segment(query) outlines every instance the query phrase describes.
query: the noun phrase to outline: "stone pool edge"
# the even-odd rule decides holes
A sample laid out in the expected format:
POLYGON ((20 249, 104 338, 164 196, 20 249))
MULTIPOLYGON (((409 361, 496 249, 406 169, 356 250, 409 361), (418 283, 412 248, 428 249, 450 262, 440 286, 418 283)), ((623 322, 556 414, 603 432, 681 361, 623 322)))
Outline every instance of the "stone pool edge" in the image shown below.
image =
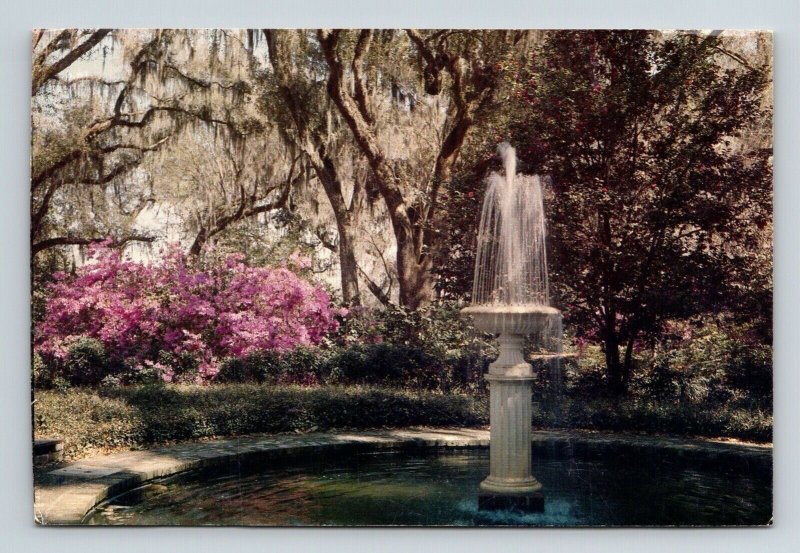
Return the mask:
MULTIPOLYGON (((313 454, 340 449, 364 449, 422 447, 488 447, 490 431, 464 428, 450 429, 414 429, 315 433, 296 435, 269 435, 247 436, 204 442, 186 443, 144 450, 120 452, 86 459, 39 475, 34 484, 34 521, 40 525, 79 525, 87 513, 104 500, 142 485, 150 480, 200 468, 219 467, 261 457, 313 454)), ((665 451, 680 457, 699 455, 704 458, 719 459, 746 456, 757 462, 771 457, 772 444, 746 444, 710 440, 573 431, 533 431, 532 443, 538 447, 600 448, 608 446, 629 448, 635 451, 665 451)))

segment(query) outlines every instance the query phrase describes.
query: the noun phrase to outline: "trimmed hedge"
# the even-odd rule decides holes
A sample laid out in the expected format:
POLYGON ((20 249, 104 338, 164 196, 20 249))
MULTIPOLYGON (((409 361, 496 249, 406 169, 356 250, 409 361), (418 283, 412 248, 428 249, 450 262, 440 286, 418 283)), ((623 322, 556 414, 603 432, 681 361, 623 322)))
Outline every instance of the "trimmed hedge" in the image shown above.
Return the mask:
MULTIPOLYGON (((485 395, 447 394, 361 386, 321 386, 311 387, 244 384, 219 384, 212 386, 173 385, 116 387, 105 389, 70 389, 63 391, 37 391, 34 407, 34 429, 36 437, 63 437, 68 460, 118 448, 140 448, 162 443, 255 433, 271 433, 419 426, 440 426, 474 427, 488 425, 488 401, 485 395)), ((649 401, 596 399, 590 400, 563 399, 559 409, 537 401, 532 424, 537 428, 590 429, 690 436, 727 437, 768 443, 772 438, 772 415, 754 407, 745 405, 708 408, 698 405, 649 401)))
POLYGON ((71 389, 64 391, 36 391, 34 409, 34 432, 36 437, 58 436, 65 439, 65 458, 73 459, 120 447, 137 448, 175 441, 257 433, 420 426, 440 426, 474 427, 488 424, 488 403, 483 399, 462 395, 355 386, 339 387, 262 386, 251 384, 228 384, 209 386, 174 385, 119 387, 99 390, 71 389))
POLYGON ((480 386, 484 360, 457 356, 436 355, 423 349, 403 344, 380 343, 353 345, 346 348, 314 349, 301 347, 287 352, 257 352, 241 358, 228 358, 221 365, 215 383, 258 383, 281 384, 375 385, 408 388, 448 391, 480 386), (472 360, 478 367, 463 368, 459 365, 472 360))
POLYGON ((712 407, 694 403, 643 401, 632 398, 619 400, 601 398, 592 400, 564 399, 558 409, 545 404, 534 410, 533 426, 543 428, 586 429, 626 432, 638 432, 693 437, 697 436, 734 438, 754 442, 772 442, 773 416, 756 406, 730 404, 712 407))

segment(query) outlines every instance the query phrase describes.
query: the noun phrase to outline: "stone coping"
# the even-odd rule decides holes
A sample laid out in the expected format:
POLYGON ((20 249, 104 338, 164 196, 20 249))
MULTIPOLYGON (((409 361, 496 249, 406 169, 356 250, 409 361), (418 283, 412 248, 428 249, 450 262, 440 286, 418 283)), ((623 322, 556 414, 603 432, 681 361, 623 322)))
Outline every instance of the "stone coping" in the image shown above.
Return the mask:
MULTIPOLYGON (((288 455, 322 455, 338 449, 356 449, 426 447, 485 447, 489 445, 489 431, 463 428, 445 429, 413 429, 246 436, 213 441, 186 443, 138 451, 126 451, 90 458, 36 475, 34 486, 34 514, 36 523, 42 525, 79 525, 89 511, 104 500, 137 487, 150 480, 196 469, 222 466, 248 460, 288 455)), ((717 462, 745 457, 749 461, 771 463, 772 446, 723 441, 581 431, 533 431, 532 444, 544 452, 565 450, 578 452, 601 451, 607 447, 622 447, 637 451, 668 453, 687 458, 700 458, 717 462)))

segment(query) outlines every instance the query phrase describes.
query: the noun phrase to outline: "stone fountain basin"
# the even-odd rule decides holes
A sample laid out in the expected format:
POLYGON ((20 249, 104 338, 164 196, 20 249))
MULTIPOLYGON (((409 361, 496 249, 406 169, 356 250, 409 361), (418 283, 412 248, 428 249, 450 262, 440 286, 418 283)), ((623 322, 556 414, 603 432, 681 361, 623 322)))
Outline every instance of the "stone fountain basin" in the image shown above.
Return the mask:
POLYGON ((549 306, 536 304, 526 304, 522 305, 477 305, 468 307, 461 310, 461 316, 471 318, 475 327, 480 331, 489 333, 525 335, 534 333, 544 328, 552 317, 557 316, 560 312, 555 308, 549 306))

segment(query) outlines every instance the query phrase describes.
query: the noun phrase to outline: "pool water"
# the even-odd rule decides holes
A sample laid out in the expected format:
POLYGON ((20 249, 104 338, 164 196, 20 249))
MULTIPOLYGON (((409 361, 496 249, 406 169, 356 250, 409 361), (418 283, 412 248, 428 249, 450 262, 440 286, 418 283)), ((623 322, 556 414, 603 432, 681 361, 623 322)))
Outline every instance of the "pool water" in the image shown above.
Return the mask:
POLYGON ((768 524, 772 515, 772 472, 770 463, 695 463, 653 455, 636 457, 626 453, 556 457, 534 452, 534 472, 545 488, 545 512, 530 514, 508 511, 478 511, 477 486, 488 473, 488 449, 450 450, 383 451, 329 454, 324 458, 271 460, 253 464, 228 467, 223 471, 196 471, 162 479, 107 501, 88 514, 84 523, 118 525, 370 526, 597 526, 684 525, 699 526, 768 524))

